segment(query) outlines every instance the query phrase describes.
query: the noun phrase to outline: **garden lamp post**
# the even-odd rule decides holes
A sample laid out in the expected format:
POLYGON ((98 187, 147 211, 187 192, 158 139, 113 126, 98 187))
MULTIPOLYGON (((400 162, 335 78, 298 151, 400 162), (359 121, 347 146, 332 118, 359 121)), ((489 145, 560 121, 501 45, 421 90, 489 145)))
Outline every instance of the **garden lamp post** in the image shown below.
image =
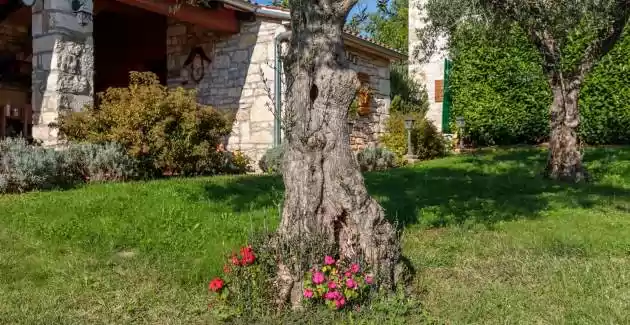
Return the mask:
POLYGON ((406 157, 409 159, 413 159, 417 158, 413 155, 413 151, 411 137, 411 132, 415 121, 412 117, 408 117, 406 118, 405 119, 405 128, 407 131, 407 152, 406 157))
POLYGON ((458 128, 459 140, 459 146, 460 150, 463 149, 464 149, 463 136, 463 131, 465 126, 465 122, 464 117, 460 116, 456 118, 456 124, 458 128))

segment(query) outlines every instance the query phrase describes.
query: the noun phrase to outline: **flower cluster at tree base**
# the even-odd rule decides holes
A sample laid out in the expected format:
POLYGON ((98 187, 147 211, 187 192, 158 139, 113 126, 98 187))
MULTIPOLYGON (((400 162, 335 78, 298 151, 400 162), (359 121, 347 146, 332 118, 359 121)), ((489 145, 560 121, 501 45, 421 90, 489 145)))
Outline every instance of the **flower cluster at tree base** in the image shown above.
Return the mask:
POLYGON ((304 287, 303 295, 306 301, 312 303, 323 303, 332 309, 339 310, 351 304, 359 302, 365 298, 370 288, 374 283, 372 276, 363 272, 361 266, 357 263, 352 263, 348 266, 344 267, 331 256, 326 256, 323 265, 313 267, 306 275, 303 283, 304 287))

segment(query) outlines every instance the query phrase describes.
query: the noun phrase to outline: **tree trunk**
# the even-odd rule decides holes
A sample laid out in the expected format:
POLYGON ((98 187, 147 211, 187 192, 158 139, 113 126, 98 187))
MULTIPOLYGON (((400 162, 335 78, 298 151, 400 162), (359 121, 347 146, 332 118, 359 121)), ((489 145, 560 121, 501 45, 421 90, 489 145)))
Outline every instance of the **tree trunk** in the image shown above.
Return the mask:
POLYGON ((561 76, 553 77, 550 83, 553 94, 553 102, 550 108, 550 126, 551 130, 549 146, 549 154, 546 169, 546 176, 552 179, 557 180, 573 182, 579 182, 586 179, 588 176, 582 164, 582 155, 580 151, 579 141, 577 133, 577 129, 579 125, 579 110, 578 105, 579 83, 563 80, 561 76))
POLYGON ((322 237, 320 248, 331 246, 339 250, 326 253, 351 261, 363 260, 369 265, 377 280, 388 287, 394 284, 394 271, 400 252, 396 229, 386 220, 384 211, 378 203, 368 195, 363 178, 350 147, 347 121, 349 108, 359 85, 356 73, 350 69, 345 57, 342 38, 342 28, 346 15, 341 3, 322 1, 296 1, 292 4, 292 38, 284 62, 287 86, 286 109, 284 120, 286 146, 283 169, 283 177, 286 190, 281 224, 278 231, 282 246, 297 252, 281 262, 278 276, 282 302, 290 301, 297 308, 302 297, 302 284, 303 276, 309 265, 322 262, 317 254, 306 256, 307 245, 316 245, 322 237))

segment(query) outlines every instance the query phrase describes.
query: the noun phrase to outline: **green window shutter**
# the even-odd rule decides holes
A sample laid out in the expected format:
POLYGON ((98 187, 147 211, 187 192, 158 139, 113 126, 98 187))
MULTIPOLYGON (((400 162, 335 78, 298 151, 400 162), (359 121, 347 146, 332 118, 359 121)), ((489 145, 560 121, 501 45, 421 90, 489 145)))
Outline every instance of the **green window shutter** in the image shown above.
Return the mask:
POLYGON ((442 133, 450 133, 450 125, 449 125, 451 106, 450 82, 449 78, 452 65, 452 62, 447 58, 444 63, 444 83, 443 90, 442 113, 442 133))

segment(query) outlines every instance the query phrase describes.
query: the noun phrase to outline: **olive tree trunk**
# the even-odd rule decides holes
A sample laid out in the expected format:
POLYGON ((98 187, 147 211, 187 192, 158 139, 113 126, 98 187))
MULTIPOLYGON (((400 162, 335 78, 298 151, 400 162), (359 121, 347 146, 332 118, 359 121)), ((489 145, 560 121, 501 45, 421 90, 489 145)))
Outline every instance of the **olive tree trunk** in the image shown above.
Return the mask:
MULTIPOLYGON (((344 52, 342 27, 347 14, 357 0, 336 1, 324 0, 291 0, 292 34, 287 54, 283 60, 287 83, 286 106, 284 122, 286 144, 283 167, 283 177, 286 190, 278 238, 286 245, 296 249, 296 244, 317 241, 318 236, 324 236, 322 247, 331 244, 339 251, 329 253, 341 259, 364 260, 372 269, 377 280, 386 285, 393 285, 395 267, 400 251, 396 230, 385 218, 384 210, 367 192, 363 178, 350 147, 347 119, 349 107, 355 96, 359 83, 355 72, 349 68, 344 52)), ((278 277, 282 302, 290 301, 295 308, 302 299, 302 282, 305 270, 294 255, 293 260, 280 262, 278 277)), ((322 262, 312 260, 307 263, 322 262)))
POLYGON ((561 77, 557 76, 552 78, 550 82, 553 95, 553 101, 550 108, 550 131, 549 154, 545 171, 547 176, 552 179, 564 181, 577 182, 584 180, 588 177, 585 169, 582 164, 582 155, 580 149, 578 134, 578 128, 580 120, 578 103, 579 89, 579 82, 572 82, 569 80, 563 80, 561 77))

